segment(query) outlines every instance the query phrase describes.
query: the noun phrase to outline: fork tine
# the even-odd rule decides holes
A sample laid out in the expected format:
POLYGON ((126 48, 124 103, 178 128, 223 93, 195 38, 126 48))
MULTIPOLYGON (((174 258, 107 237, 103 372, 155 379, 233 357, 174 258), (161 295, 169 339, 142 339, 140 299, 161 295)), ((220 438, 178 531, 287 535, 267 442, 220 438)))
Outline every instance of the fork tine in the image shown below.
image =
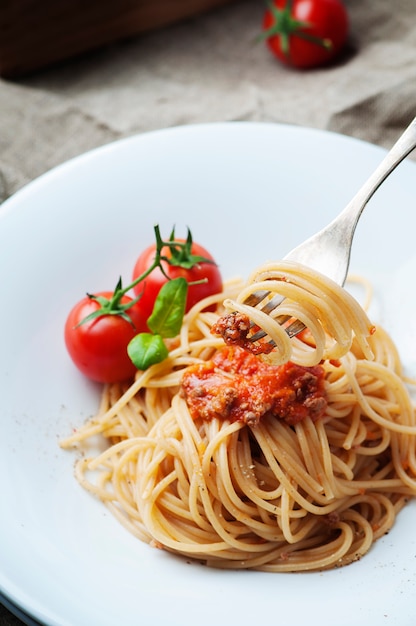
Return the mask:
MULTIPOLYGON (((254 307, 258 306, 265 298, 270 295, 270 291, 266 290, 260 290, 251 294, 245 299, 244 304, 254 307)), ((284 297, 276 293, 260 310, 266 314, 270 314, 283 302, 284 297)), ((294 337, 306 327, 297 319, 284 330, 290 338, 294 337)), ((247 339, 253 344, 267 336, 266 332, 260 329, 247 339)), ((282 326, 291 317, 287 315, 276 316, 275 320, 282 326)), ((269 343, 274 346, 275 344, 273 340, 270 340, 269 343)), ((253 327, 254 323, 251 323, 251 327, 253 327)))
POLYGON ((261 309, 261 311, 267 314, 269 314, 273 311, 282 303, 284 299, 281 295, 277 294, 269 301, 261 309))
POLYGON ((270 294, 270 292, 266 290, 259 290, 249 295, 243 303, 253 307, 257 306, 262 301, 270 294))
POLYGON ((290 339, 291 338, 294 337, 304 330, 305 330, 306 326, 299 320, 295 320, 295 321, 290 324, 290 325, 286 327, 285 331, 288 335, 290 339))
MULTIPOLYGON (((295 320, 284 329, 287 334, 289 338, 293 338, 305 329, 305 325, 299 320, 295 320)), ((248 337, 248 341, 253 343, 262 339, 268 335, 264 330, 260 330, 248 337)), ((283 315, 275 318, 275 319, 281 326, 291 317, 286 315, 283 315)), ((275 345, 273 340, 268 341, 271 345, 275 345)))
MULTIPOLYGON (((270 291, 266 290, 260 290, 251 294, 244 300, 244 304, 254 307, 258 306, 266 298, 270 295, 270 291)), ((277 294, 262 307, 261 310, 269 315, 276 307, 280 305, 284 298, 278 294, 277 294)))

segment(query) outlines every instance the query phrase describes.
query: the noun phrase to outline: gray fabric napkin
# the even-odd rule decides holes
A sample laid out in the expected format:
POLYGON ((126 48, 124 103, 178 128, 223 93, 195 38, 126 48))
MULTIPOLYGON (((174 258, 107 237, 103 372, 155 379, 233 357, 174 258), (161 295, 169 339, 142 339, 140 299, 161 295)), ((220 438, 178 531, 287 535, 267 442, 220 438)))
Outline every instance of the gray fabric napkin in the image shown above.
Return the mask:
POLYGON ((260 30, 264 4, 254 0, 244 0, 165 29, 110 46, 27 78, 14 81, 0 80, 0 201, 53 166, 96 146, 133 134, 175 125, 230 120, 247 120, 288 123, 336 131, 389 147, 416 113, 416 25, 414 0, 398 0, 393 7, 390 0, 345 0, 351 23, 349 42, 342 57, 334 65, 309 71, 296 71, 283 66, 274 59, 264 44, 254 42, 260 30))

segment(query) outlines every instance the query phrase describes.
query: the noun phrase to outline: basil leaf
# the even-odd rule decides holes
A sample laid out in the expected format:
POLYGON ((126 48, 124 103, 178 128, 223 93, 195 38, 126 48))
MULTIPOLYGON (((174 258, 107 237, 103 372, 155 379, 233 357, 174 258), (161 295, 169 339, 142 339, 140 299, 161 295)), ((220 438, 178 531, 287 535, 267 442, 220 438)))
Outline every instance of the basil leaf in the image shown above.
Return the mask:
POLYGON ((168 355, 168 350, 161 336, 157 334, 145 333, 140 333, 133 338, 129 343, 127 348, 128 354, 134 365, 140 370, 145 370, 152 365, 163 361, 168 355))
POLYGON ((148 327, 153 333, 158 334, 165 338, 172 338, 179 334, 184 316, 188 289, 188 284, 185 278, 180 277, 169 281, 162 286, 155 301, 153 311, 147 322, 148 327))

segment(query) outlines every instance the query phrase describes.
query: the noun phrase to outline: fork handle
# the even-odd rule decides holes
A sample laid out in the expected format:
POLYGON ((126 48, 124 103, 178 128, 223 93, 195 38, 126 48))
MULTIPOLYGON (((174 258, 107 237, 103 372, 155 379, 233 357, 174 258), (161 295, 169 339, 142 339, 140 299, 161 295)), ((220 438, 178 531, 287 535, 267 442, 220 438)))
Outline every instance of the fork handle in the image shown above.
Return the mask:
POLYGON ((285 259, 296 261, 312 268, 326 275, 340 285, 344 285, 348 271, 353 237, 357 223, 366 205, 375 192, 389 175, 416 146, 416 117, 390 150, 370 177, 337 217, 324 228, 298 246, 286 255, 285 259))
POLYGON ((392 172, 416 147, 416 116, 407 128, 389 151, 376 169, 336 219, 335 221, 347 219, 350 223, 350 227, 353 235, 355 228, 365 206, 383 182, 392 172))

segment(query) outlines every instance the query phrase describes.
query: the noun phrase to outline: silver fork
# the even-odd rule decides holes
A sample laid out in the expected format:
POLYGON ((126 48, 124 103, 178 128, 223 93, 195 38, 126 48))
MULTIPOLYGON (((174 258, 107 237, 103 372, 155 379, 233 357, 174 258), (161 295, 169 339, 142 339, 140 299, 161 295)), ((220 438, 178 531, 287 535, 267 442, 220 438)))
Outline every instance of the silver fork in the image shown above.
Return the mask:
MULTIPOLYGON (((344 285, 348 272, 353 238, 358 221, 366 205, 378 188, 401 162, 411 153, 416 146, 416 117, 386 155, 379 165, 353 198, 336 218, 320 231, 306 240, 287 254, 283 259, 297 262, 316 270, 330 278, 340 285, 344 285)), ((244 302, 253 307, 258 305, 267 298, 270 292, 264 290, 253 293, 244 302)), ((260 309, 268 314, 275 310, 284 299, 280 296, 275 296, 260 309)), ((301 322, 295 321, 285 328, 289 337, 293 337, 305 328, 301 322)), ((250 336, 249 341, 254 342, 266 336, 265 332, 261 330, 250 336)), ((281 323, 287 321, 287 317, 275 318, 281 323)))

